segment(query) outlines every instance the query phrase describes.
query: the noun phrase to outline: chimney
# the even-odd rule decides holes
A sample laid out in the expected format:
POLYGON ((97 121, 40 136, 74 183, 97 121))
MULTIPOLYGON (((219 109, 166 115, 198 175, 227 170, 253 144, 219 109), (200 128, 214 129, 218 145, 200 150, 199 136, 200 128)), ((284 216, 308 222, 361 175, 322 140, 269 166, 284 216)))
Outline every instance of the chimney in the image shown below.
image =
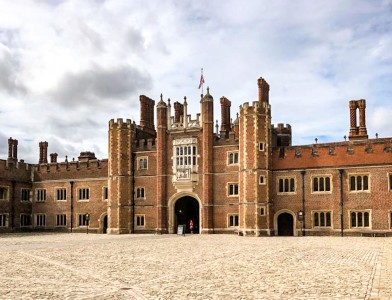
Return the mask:
POLYGON ((155 135, 154 116, 154 109, 155 101, 149 98, 144 95, 140 95, 140 126, 144 131, 149 133, 153 135, 155 135))
POLYGON ((221 108, 221 127, 220 132, 221 136, 226 136, 224 137, 228 138, 231 127, 230 120, 230 113, 231 101, 224 97, 222 97, 220 98, 221 108))
POLYGON ((46 142, 41 142, 39 143, 40 153, 39 164, 44 164, 48 163, 47 158, 47 156, 48 142, 44 141, 46 142))
POLYGON ((58 155, 57 153, 51 153, 50 156, 51 163, 57 163, 57 159, 58 155))
POLYGON ((368 139, 367 131, 366 126, 365 112, 366 108, 366 100, 362 99, 358 100, 352 100, 349 102, 350 116, 350 123, 349 140, 355 140, 368 139), (358 127, 357 120, 357 108, 359 111, 359 125, 358 127))
POLYGON ((180 117, 184 115, 184 105, 177 101, 174 104, 175 115, 174 116, 174 123, 179 123, 180 121, 180 117))
POLYGON ((12 137, 11 136, 8 140, 8 161, 17 161, 17 149, 18 141, 16 139, 12 139, 12 137))
POLYGON ((260 103, 264 102, 269 103, 269 90, 270 88, 268 83, 261 77, 257 80, 258 86, 258 100, 260 103))

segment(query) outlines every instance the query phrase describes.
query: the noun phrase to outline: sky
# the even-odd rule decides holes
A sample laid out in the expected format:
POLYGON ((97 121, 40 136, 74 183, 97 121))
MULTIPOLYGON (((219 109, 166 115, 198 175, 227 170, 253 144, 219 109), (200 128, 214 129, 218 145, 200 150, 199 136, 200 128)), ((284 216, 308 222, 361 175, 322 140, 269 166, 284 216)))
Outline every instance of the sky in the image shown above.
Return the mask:
POLYGON ((205 83, 214 99, 214 119, 220 119, 219 97, 225 96, 232 102, 231 113, 233 120, 242 103, 257 101, 257 78, 262 77, 269 83, 273 123, 291 124, 293 132, 293 145, 312 144, 317 137, 319 143, 343 141, 349 130, 349 100, 367 99, 366 120, 369 137, 392 137, 392 0, 327 0, 311 1, 271 0, 239 1, 201 0, 197 1, 143 0, 0 0, 0 159, 6 159, 8 155, 8 137, 18 139, 18 158, 30 163, 39 163, 39 141, 48 141, 48 153, 58 152, 59 160, 77 158, 82 151, 93 151, 100 160, 108 157, 108 123, 110 119, 125 118, 139 122, 139 95, 145 95, 159 102, 161 92, 164 100, 181 101, 187 96, 188 111, 194 119, 200 111, 200 92, 198 88, 202 67, 204 72, 205 83))

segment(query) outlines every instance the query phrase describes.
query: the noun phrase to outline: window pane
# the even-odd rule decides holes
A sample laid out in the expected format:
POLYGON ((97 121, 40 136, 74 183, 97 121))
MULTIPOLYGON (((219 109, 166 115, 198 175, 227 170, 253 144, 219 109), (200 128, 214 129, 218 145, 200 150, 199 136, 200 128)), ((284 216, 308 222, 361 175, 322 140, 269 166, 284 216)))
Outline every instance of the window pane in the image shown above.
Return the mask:
POLYGON ((328 212, 326 214, 326 226, 330 227, 331 225, 331 214, 332 213, 328 212))
POLYGON ((365 227, 369 227, 369 214, 370 213, 366 212, 364 214, 364 225, 365 227))
POLYGON ((283 179, 279 179, 279 192, 282 193, 283 191, 283 179))
POLYGON ((328 177, 326 178, 325 179, 325 191, 331 191, 330 186, 330 178, 328 177))
POLYGON ((324 213, 320 213, 320 226, 325 226, 325 217, 324 213))
POLYGON ((284 181, 284 192, 288 192, 289 190, 289 181, 290 180, 286 179, 284 181))
POLYGON ((358 227, 362 227, 363 225, 363 214, 362 212, 358 212, 357 214, 358 222, 358 227))
POLYGON ((351 227, 356 227, 356 214, 357 213, 353 212, 351 214, 351 227))
POLYGON ((290 192, 294 192, 295 188, 295 183, 294 178, 291 178, 290 181, 290 192))
POLYGON ((314 226, 319 226, 319 215, 320 214, 316 213, 314 215, 314 226))
POLYGON ((366 176, 363 176, 363 190, 368 190, 368 176, 364 175, 366 176))
POLYGON ((319 191, 318 184, 318 178, 315 177, 313 180, 313 189, 315 192, 319 191))
POLYGON ((320 179, 320 183, 319 181, 320 185, 320 191, 325 191, 324 186, 324 179, 322 176, 320 179))
POLYGON ((356 190, 355 183, 355 176, 351 176, 350 179, 350 190, 352 191, 356 190))
POLYGON ((357 190, 362 190, 362 176, 357 176, 357 190))

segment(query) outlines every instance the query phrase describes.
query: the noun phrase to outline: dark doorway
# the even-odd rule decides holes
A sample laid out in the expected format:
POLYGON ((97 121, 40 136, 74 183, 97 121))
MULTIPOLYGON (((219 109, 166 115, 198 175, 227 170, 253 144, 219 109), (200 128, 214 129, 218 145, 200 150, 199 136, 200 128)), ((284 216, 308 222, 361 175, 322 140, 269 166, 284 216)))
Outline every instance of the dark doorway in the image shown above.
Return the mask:
POLYGON ((294 220, 292 215, 288 213, 283 213, 278 216, 278 235, 281 236, 293 236, 294 234, 294 220))
POLYGON ((193 233, 199 233, 199 204, 197 200, 189 196, 185 196, 177 200, 175 204, 175 229, 179 225, 186 225, 186 233, 190 233, 190 229, 189 227, 191 219, 194 225, 193 226, 193 233))
POLYGON ((106 214, 103 219, 103 233, 106 234, 107 232, 108 222, 108 218, 106 214))

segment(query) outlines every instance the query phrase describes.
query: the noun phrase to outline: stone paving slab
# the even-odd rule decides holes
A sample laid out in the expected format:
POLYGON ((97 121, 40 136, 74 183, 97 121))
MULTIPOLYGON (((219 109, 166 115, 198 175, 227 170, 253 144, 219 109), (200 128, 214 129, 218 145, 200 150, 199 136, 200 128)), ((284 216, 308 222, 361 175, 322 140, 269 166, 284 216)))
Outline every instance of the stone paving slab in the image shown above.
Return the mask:
POLYGON ((231 235, 189 235, 185 237, 173 235, 114 235, 74 234, 12 234, 0 235, 0 299, 392 299, 392 238, 336 237, 243 237, 231 235))

